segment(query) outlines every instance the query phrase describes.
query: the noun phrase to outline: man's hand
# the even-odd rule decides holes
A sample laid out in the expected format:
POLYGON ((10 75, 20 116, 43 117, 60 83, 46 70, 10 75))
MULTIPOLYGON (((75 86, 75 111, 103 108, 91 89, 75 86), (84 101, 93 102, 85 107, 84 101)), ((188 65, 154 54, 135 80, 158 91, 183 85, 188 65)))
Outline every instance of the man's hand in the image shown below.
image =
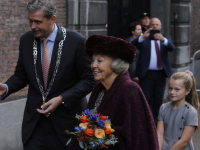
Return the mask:
POLYGON ((5 94, 6 94, 7 88, 5 87, 7 86, 1 83, 0 84, 0 96, 1 96, 5 94))
POLYGON ((52 113, 54 110, 55 112, 55 110, 63 101, 63 100, 62 96, 58 96, 58 97, 53 98, 47 102, 42 105, 41 108, 44 110, 38 109, 37 110, 38 112, 45 115, 47 117, 49 117, 50 113, 52 113))
POLYGON ((153 28, 148 28, 150 29, 146 30, 142 36, 142 39, 144 39, 148 37, 149 37, 150 33, 150 32, 152 29, 153 28))
POLYGON ((160 40, 160 41, 164 42, 164 38, 162 34, 158 33, 156 33, 155 32, 154 37, 156 40, 160 40))

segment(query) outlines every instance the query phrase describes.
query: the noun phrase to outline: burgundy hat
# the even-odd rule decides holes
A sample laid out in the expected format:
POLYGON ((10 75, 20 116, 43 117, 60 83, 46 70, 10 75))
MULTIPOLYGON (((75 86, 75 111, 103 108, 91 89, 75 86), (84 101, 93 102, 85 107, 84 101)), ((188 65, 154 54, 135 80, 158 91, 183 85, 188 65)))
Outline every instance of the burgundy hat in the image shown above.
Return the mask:
POLYGON ((94 53, 106 55, 111 56, 109 57, 119 58, 129 63, 130 64, 134 61, 136 53, 136 49, 135 46, 128 42, 122 39, 110 36, 94 35, 93 35, 89 37, 86 43, 86 52, 91 58, 94 53))

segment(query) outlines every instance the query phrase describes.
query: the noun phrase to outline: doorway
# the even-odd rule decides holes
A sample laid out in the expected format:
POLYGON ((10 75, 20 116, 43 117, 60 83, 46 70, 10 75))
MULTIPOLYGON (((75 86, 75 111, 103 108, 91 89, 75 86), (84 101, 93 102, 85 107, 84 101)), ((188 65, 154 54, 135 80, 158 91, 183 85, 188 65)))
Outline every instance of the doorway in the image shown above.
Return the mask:
POLYGON ((130 36, 130 33, 128 31, 128 27, 131 22, 135 21, 139 21, 139 16, 140 18, 141 13, 146 12, 150 13, 150 0, 108 0, 108 36, 113 36, 125 39, 126 37, 130 36))

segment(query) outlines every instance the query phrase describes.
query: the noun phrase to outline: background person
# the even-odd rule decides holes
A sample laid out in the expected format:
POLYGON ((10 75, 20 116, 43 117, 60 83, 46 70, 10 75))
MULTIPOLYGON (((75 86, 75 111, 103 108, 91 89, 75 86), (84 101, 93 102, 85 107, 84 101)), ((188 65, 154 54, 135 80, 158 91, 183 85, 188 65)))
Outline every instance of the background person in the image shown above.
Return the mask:
POLYGON ((140 23, 138 22, 134 22, 130 23, 130 24, 128 28, 129 32, 131 36, 130 36, 124 40, 127 40, 125 41, 131 42, 135 39, 139 37, 139 34, 140 36, 142 32, 142 28, 140 23))
MULTIPOLYGON (((139 86, 134 82, 130 78, 127 71, 130 63, 134 60, 136 50, 134 46, 130 43, 118 38, 108 36, 94 35, 89 37, 86 43, 86 51, 92 59, 91 68, 93 72, 95 80, 100 81, 93 90, 89 102, 88 107, 90 110, 95 108, 97 112, 109 117, 117 133, 119 133, 119 138, 118 136, 119 143, 114 146, 110 146, 109 149, 116 150, 131 150, 135 149, 146 150, 158 150, 158 146, 157 135, 153 118, 150 109, 146 100, 139 86)), ((81 149, 76 138, 74 138, 69 148, 71 150, 77 150, 81 149)))
POLYGON ((62 150, 66 150, 66 143, 70 137, 63 131, 73 129, 77 122, 73 115, 85 109, 87 105, 87 102, 85 97, 92 89, 95 83, 93 75, 90 66, 91 61, 85 52, 85 38, 78 33, 64 28, 62 28, 55 24, 56 20, 56 7, 50 0, 34 0, 28 3, 27 7, 28 13, 28 17, 30 24, 31 30, 25 34, 20 38, 19 57, 14 74, 7 80, 5 84, 0 83, 0 94, 4 99, 11 94, 18 91, 29 84, 27 100, 24 112, 22 127, 22 140, 25 150, 35 150, 44 149, 53 150, 57 149, 62 150), (62 104, 63 101, 65 105, 62 104))
MULTIPOLYGON (((126 37, 126 41, 131 42, 135 39, 139 37, 139 34, 140 36, 142 32, 141 25, 141 24, 137 22, 132 22, 129 26, 129 32, 130 32, 132 36, 131 36, 127 38, 126 37)), ((138 60, 139 54, 139 50, 137 49, 136 53, 136 57, 134 62, 130 65, 128 70, 129 72, 129 74, 132 80, 136 82, 140 82, 139 81, 138 77, 135 77, 135 73, 136 65, 138 60)))
POLYGON ((146 12, 145 12, 141 14, 140 17, 139 22, 141 23, 142 29, 142 33, 143 33, 149 28, 150 22, 150 15, 146 12))
POLYGON ((193 144, 191 138, 195 130, 198 129, 200 124, 198 119, 199 105, 199 99, 196 90, 196 82, 192 72, 188 71, 184 72, 179 72, 172 75, 169 81, 169 89, 168 93, 171 100, 171 102, 166 103, 161 106, 159 112, 157 130, 160 150, 176 150, 180 149, 189 150, 194 150, 193 144))
POLYGON ((139 76, 139 84, 142 89, 147 100, 151 108, 155 121, 156 124, 157 122, 157 118, 160 106, 162 105, 166 82, 166 78, 171 76, 171 65, 169 60, 168 53, 169 52, 173 51, 175 47, 171 41, 171 40, 170 36, 165 36, 160 33, 158 33, 154 34, 154 36, 155 40, 151 40, 149 36, 150 34, 150 30, 161 30, 161 23, 159 19, 157 18, 152 18, 150 24, 150 28, 141 36, 133 41, 132 44, 139 48, 140 52, 140 53, 137 64, 135 73, 138 78, 139 76))

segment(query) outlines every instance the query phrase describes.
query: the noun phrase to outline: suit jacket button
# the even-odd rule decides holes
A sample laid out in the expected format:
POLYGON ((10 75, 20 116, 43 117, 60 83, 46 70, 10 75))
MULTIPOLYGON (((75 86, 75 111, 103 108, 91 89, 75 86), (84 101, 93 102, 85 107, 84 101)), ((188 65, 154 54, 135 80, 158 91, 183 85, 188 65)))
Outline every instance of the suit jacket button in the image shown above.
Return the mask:
POLYGON ((182 128, 179 129, 182 130, 182 128))
POLYGON ((181 118, 184 119, 184 117, 181 118))
POLYGON ((180 140, 180 136, 178 139, 180 140))
POLYGON ((186 108, 189 109, 189 107, 186 108))

